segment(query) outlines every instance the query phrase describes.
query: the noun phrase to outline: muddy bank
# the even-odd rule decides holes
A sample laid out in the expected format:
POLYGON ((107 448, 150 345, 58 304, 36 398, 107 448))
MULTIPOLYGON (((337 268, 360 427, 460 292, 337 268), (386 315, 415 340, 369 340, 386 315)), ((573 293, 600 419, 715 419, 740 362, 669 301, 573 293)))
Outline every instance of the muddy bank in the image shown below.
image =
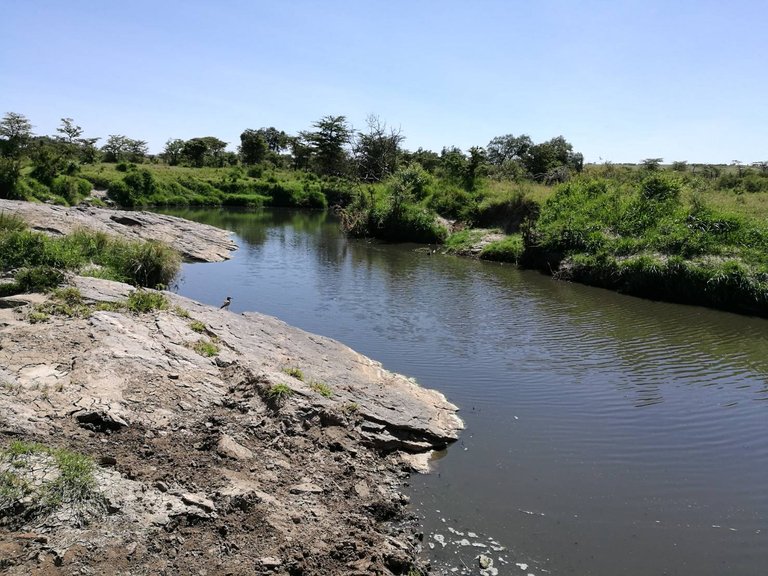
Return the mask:
POLYGON ((236 247, 229 232, 207 225, 193 222, 180 218, 147 212, 132 212, 84 206, 66 207, 20 201, 0 199, 0 213, 17 215, 26 221, 32 229, 56 235, 66 235, 79 228, 87 228, 108 233, 132 240, 154 240, 167 243, 179 251, 186 261, 215 262, 228 259, 231 253, 236 247))
POLYGON ((267 574, 397 574, 409 572, 418 540, 403 522, 405 499, 397 485, 435 449, 454 441, 462 425, 453 406, 440 393, 424 389, 335 341, 295 329, 274 318, 253 313, 238 315, 167 293, 169 308, 136 315, 107 302, 122 302, 132 287, 95 278, 73 279, 85 302, 75 317, 55 314, 34 324, 34 304, 44 296, 13 296, 19 306, 0 309, 0 443, 6 451, 0 474, 12 473, 34 488, 55 465, 45 450, 10 458, 7 451, 14 441, 38 442, 49 450, 63 448, 87 455, 97 463, 91 503, 75 509, 68 503, 38 515, 30 498, 0 499, 0 566, 9 574, 267 574))

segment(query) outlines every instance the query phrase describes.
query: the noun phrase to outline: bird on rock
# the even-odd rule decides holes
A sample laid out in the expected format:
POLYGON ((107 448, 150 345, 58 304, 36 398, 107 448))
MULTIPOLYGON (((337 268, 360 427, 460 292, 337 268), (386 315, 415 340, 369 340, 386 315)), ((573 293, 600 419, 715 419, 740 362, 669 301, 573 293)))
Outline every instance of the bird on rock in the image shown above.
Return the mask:
POLYGON ((220 309, 228 309, 228 308, 230 305, 232 300, 231 296, 228 296, 225 301, 220 307, 220 309))

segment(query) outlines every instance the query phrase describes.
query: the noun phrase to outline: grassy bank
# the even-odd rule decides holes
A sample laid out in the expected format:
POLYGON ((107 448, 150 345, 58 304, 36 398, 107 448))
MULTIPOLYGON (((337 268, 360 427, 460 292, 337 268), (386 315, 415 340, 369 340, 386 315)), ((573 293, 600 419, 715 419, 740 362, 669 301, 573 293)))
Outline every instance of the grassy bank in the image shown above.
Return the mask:
POLYGON ((48 184, 36 179, 32 166, 23 169, 13 197, 24 200, 48 202, 63 205, 74 205, 84 201, 99 204, 99 200, 88 198, 92 189, 107 190, 107 199, 124 208, 155 206, 193 206, 197 207, 228 206, 256 208, 265 206, 321 209, 338 204, 346 204, 351 196, 351 184, 337 178, 317 176, 308 172, 257 166, 248 168, 239 166, 216 168, 207 167, 197 168, 159 164, 100 163, 81 165, 75 175, 59 175, 48 184))
POLYGON ((768 315, 768 227, 764 218, 746 216, 719 207, 685 179, 669 174, 650 174, 634 182, 626 183, 610 179, 584 177, 560 186, 542 206, 540 216, 526 231, 523 264, 553 271, 557 277, 658 299, 697 304, 752 314, 768 315))
POLYGON ((161 243, 123 240, 101 232, 81 230, 64 237, 54 237, 27 229, 26 224, 17 217, 0 213, 0 271, 7 274, 13 270, 13 281, 0 284, 0 295, 4 296, 25 292, 50 290, 64 281, 64 273, 70 271, 85 275, 125 282, 138 286, 151 287, 170 284, 180 269, 181 258, 176 251, 161 243))

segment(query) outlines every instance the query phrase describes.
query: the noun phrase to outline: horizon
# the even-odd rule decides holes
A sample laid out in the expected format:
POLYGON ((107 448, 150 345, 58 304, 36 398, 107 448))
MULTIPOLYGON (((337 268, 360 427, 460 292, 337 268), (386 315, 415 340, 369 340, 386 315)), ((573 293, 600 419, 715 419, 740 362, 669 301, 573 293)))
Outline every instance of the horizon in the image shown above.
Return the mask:
POLYGON ((402 129, 407 150, 484 146, 495 136, 528 134, 537 143, 562 135, 589 164, 636 164, 647 158, 706 164, 754 163, 768 160, 764 137, 768 124, 764 101, 768 80, 760 70, 768 51, 768 41, 761 28, 768 10, 763 2, 742 0, 725 6, 713 1, 639 2, 612 3, 590 0, 576 7, 564 0, 550 0, 532 5, 491 0, 468 4, 456 1, 409 4, 401 0, 393 2, 231 2, 214 6, 200 1, 153 4, 144 0, 122 7, 77 0, 64 4, 44 0, 12 3, 4 9, 8 31, 0 40, 0 113, 24 113, 39 135, 55 134, 62 118, 70 117, 102 145, 111 133, 148 141, 150 153, 158 154, 169 139, 214 136, 236 149, 242 130, 272 126, 295 136, 325 115, 344 115, 356 130, 365 130, 365 117, 374 113, 389 126, 402 129))

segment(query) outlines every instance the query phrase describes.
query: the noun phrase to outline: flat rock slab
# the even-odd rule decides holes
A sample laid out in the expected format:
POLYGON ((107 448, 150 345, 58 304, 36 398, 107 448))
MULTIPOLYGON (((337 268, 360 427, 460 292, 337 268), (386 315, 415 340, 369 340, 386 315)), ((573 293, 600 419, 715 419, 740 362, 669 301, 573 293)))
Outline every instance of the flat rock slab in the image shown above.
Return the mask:
POLYGON ((80 206, 74 207, 66 207, 20 201, 0 199, 0 213, 15 214, 22 218, 34 229, 57 235, 66 235, 79 228, 85 228, 108 233, 132 240, 153 240, 167 243, 180 252, 183 258, 188 261, 209 262, 223 261, 230 258, 230 252, 237 248, 228 231, 207 225, 193 222, 180 218, 143 211, 139 212, 80 206))

